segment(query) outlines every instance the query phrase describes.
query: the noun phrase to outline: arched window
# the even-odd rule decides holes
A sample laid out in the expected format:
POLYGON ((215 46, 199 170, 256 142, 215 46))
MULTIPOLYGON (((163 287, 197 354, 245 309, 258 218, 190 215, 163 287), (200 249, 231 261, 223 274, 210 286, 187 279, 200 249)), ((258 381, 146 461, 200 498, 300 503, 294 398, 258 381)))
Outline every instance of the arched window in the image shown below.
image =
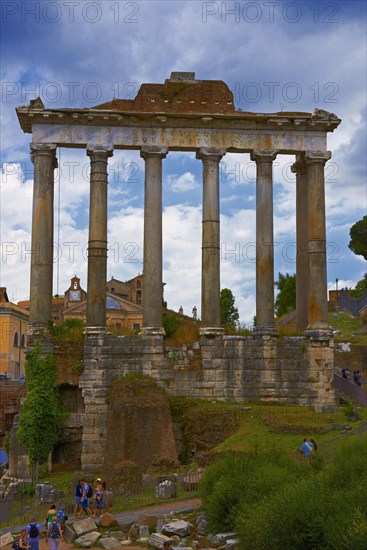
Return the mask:
POLYGON ((141 281, 139 280, 137 280, 137 287, 140 288, 141 286, 141 281))
POLYGON ((136 299, 137 303, 141 303, 141 291, 137 291, 136 295, 136 299))
POLYGON ((73 285, 74 289, 78 289, 78 285, 76 281, 75 281, 73 285))
POLYGON ((14 347, 18 347, 19 345, 19 341, 18 332, 16 332, 14 336, 14 347))
POLYGON ((22 334, 21 339, 20 347, 23 348, 25 348, 25 336, 26 335, 22 334))

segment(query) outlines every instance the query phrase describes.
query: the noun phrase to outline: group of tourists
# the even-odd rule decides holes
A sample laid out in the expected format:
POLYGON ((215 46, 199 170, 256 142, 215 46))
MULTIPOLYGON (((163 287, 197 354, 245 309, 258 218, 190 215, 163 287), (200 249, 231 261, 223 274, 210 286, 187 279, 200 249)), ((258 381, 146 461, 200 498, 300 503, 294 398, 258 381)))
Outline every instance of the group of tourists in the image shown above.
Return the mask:
MULTIPOLYGON (((66 522, 67 516, 61 510, 57 512, 56 505, 52 505, 47 513, 46 522, 46 543, 50 542, 50 550, 59 550, 60 541, 64 541, 62 526, 66 522)), ((14 542, 12 546, 13 550, 39 550, 39 543, 42 529, 40 524, 34 516, 26 528, 21 531, 19 540, 14 542)))
MULTIPOLYGON (((362 376, 359 370, 355 371, 354 370, 352 377, 353 381, 357 386, 362 387, 362 376)), ((343 368, 342 371, 342 377, 347 380, 351 382, 351 373, 349 369, 350 368, 343 368)))
MULTIPOLYGON (((75 487, 74 508, 74 514, 76 519, 80 519, 82 512, 92 517, 101 516, 108 505, 107 497, 106 482, 97 477, 95 490, 93 490, 92 485, 84 479, 79 480, 75 487)), ((46 522, 46 543, 50 542, 50 550, 59 550, 60 541, 64 541, 63 530, 63 526, 68 518, 62 510, 57 510, 56 505, 52 504, 47 512, 45 520, 46 522)), ((19 540, 15 541, 12 546, 13 550, 39 550, 39 543, 42 529, 40 524, 34 516, 26 528, 21 531, 19 540)))
POLYGON ((93 491, 93 486, 84 479, 79 480, 75 487, 74 508, 74 515, 78 520, 83 512, 92 517, 97 517, 103 514, 104 509, 107 508, 107 501, 106 482, 100 478, 96 478, 96 487, 93 491))

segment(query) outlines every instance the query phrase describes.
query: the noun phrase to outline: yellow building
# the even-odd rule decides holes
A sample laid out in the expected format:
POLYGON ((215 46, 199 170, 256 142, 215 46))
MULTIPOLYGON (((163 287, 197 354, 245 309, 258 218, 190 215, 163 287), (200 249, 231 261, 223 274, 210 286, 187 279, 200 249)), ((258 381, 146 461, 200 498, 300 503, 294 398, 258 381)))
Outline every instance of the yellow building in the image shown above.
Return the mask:
POLYGON ((29 312, 23 308, 9 301, 5 287, 0 287, 0 374, 7 374, 10 379, 18 379, 25 375, 25 359, 26 335, 29 319, 29 312))
MULTIPOLYGON (((106 283, 107 292, 106 299, 106 323, 109 329, 114 333, 121 334, 138 331, 142 327, 143 315, 142 303, 143 297, 143 276, 139 275, 128 281, 124 282, 113 278, 106 283)), ((85 323, 87 302, 87 294, 80 285, 80 279, 75 275, 71 280, 70 288, 65 292, 64 299, 64 308, 62 312, 63 321, 69 318, 81 318, 85 323)))

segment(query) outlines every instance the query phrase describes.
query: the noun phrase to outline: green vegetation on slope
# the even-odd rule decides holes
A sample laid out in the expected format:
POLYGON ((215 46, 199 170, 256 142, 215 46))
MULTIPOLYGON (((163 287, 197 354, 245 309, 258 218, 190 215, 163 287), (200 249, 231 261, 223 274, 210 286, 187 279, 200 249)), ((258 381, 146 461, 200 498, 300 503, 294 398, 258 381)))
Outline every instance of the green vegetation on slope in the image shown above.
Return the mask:
POLYGON ((361 549, 367 548, 367 479, 366 456, 367 434, 343 440, 331 462, 323 461, 315 457, 311 466, 303 462, 298 464, 289 457, 275 449, 265 453, 252 452, 238 456, 228 456, 207 469, 204 476, 204 508, 209 516, 211 527, 235 529, 240 539, 239 550, 312 549, 328 549, 341 550, 346 548, 361 549))

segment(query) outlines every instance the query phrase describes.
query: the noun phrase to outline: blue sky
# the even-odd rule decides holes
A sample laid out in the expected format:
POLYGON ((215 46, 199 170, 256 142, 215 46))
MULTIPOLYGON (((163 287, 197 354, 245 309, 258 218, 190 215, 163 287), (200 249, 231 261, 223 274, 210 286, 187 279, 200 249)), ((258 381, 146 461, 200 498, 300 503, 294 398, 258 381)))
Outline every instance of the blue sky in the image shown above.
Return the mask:
MULTIPOLYGON (((348 249, 350 226, 366 212, 366 5, 365 1, 231 2, 171 1, 4 0, 1 4, 1 191, 1 241, 0 284, 7 287, 10 298, 15 302, 29 296, 30 242, 33 173, 29 155, 30 134, 22 133, 14 108, 40 96, 47 107, 90 107, 115 97, 132 98, 143 82, 163 82, 174 71, 195 71, 197 79, 217 79, 225 81, 234 94, 236 108, 255 112, 300 111, 312 112, 316 106, 335 113, 343 120, 338 129, 328 137, 328 148, 334 153, 326 171, 326 193, 329 288, 335 288, 335 279, 339 278, 339 286, 353 286, 363 275, 366 263, 348 249)), ((169 153, 163 164, 163 220, 165 297, 170 307, 177 310, 181 305, 189 315, 194 305, 200 307, 201 221, 201 164, 192 153, 169 153)), ((250 323, 255 312, 255 168, 248 155, 226 154, 221 163, 221 286, 233 289, 242 323, 250 323)), ((56 173, 55 202, 55 235, 59 258, 54 271, 54 292, 63 293, 75 272, 86 289, 89 185, 88 180, 88 158, 82 150, 60 149, 58 153, 60 168, 56 173)), ((108 276, 126 280, 142 271, 143 200, 144 164, 136 151, 117 151, 109 163, 109 245, 108 276)), ((278 156, 274 168, 275 274, 295 271, 295 176, 289 171, 294 157, 278 156)))

